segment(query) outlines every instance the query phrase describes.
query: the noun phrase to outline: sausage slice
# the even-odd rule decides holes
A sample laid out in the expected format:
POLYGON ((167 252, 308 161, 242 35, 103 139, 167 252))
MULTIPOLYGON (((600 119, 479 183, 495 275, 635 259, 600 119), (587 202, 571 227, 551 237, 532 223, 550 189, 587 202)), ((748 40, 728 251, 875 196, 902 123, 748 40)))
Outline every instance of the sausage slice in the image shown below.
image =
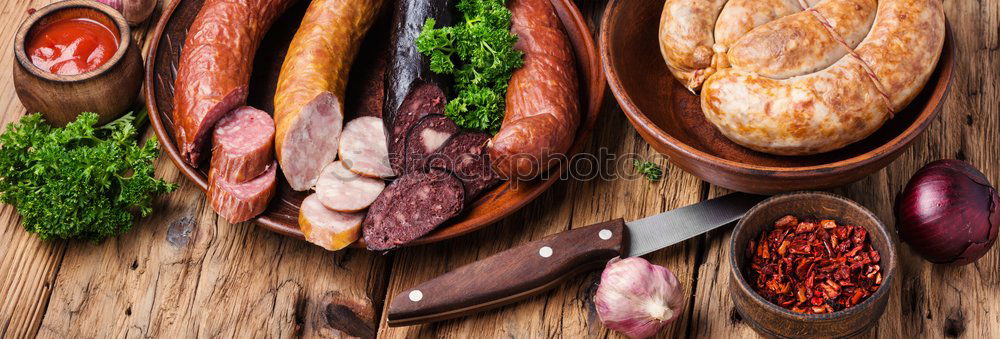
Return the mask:
POLYGON ((229 182, 238 183, 246 182, 263 174, 274 161, 273 156, 274 124, 272 118, 266 112, 247 106, 239 108, 227 115, 218 122, 213 133, 213 144, 211 166, 221 178, 229 182))
POLYGON ((227 181, 219 176, 215 169, 209 169, 209 188, 207 195, 211 206, 217 213, 231 223, 236 223, 246 221, 264 212, 269 202, 275 193, 276 183, 276 172, 277 164, 273 163, 265 173, 249 181, 242 183, 235 183, 227 181))
POLYGON ((325 207, 319 200, 316 193, 307 197, 301 204, 298 222, 306 240, 331 251, 340 250, 354 242, 360 237, 360 227, 364 217, 364 213, 344 213, 331 210, 325 207))
POLYGON ((348 213, 362 211, 374 202, 385 187, 385 182, 379 179, 364 177, 348 170, 341 161, 336 161, 326 167, 317 182, 315 195, 322 204, 331 210, 348 213))
POLYGON ((501 181, 500 177, 493 171, 489 156, 486 150, 486 145, 490 136, 484 133, 460 133, 451 137, 437 153, 428 158, 426 167, 443 169, 452 173, 462 181, 465 192, 466 203, 470 202, 477 198, 485 191, 493 187, 501 181))
POLYGON ((406 159, 404 168, 402 173, 407 173, 421 169, 425 164, 428 157, 432 155, 442 147, 448 139, 458 131, 458 126, 450 119, 442 115, 427 115, 423 118, 410 129, 406 142, 406 159))
POLYGON ((425 172, 412 172, 402 176, 386 188, 371 207, 363 224, 364 238, 370 250, 388 250, 416 239, 428 233, 446 221, 460 214, 464 206, 464 190, 460 181, 448 172, 434 169, 425 172))
POLYGON ((340 143, 339 152, 341 160, 348 169, 360 175, 375 178, 388 178, 395 175, 390 166, 385 134, 382 119, 371 117, 360 117, 351 121, 345 126, 340 143))

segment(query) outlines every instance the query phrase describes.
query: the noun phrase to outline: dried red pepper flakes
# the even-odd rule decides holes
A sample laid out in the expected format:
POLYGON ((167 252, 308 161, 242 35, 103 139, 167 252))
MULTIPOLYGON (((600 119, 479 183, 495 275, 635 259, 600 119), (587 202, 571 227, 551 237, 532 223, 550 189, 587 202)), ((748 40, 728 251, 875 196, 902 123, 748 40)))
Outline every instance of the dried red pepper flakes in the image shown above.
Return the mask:
POLYGON ((751 239, 745 252, 748 262, 747 280, 758 294, 773 303, 795 312, 810 314, 830 313, 854 306, 868 298, 881 286, 882 276, 879 253, 871 244, 867 232, 863 227, 837 224, 835 220, 827 219, 803 218, 787 215, 775 221, 773 229, 765 229, 756 240, 751 239))

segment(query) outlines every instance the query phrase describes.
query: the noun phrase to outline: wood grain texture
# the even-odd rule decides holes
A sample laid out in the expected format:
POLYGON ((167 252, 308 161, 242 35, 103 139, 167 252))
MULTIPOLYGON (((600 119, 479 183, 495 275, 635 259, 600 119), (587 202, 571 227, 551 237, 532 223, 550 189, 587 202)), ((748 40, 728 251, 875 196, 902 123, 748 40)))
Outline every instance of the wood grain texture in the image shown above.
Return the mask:
MULTIPOLYGON (((334 255, 244 224, 228 225, 216 218, 204 207, 203 194, 182 176, 166 157, 157 162, 157 175, 182 183, 182 189, 156 204, 161 214, 142 222, 128 235, 96 245, 76 242, 42 242, 21 228, 19 217, 9 205, 0 208, 0 338, 46 336, 136 336, 181 337, 198 335, 335 336, 346 333, 367 334, 376 331, 382 337, 559 337, 620 338, 600 325, 592 303, 600 271, 590 272, 524 302, 466 318, 413 327, 390 328, 385 325, 382 304, 397 293, 430 278, 505 249, 561 231, 619 217, 630 220, 728 193, 667 164, 643 141, 608 94, 594 138, 586 148, 599 156, 601 147, 617 154, 632 152, 664 164, 664 180, 656 184, 643 180, 564 180, 516 214, 483 230, 438 244, 402 249, 384 256, 355 251, 334 255), (377 327, 362 319, 368 310, 381 321, 377 327), (373 306, 338 306, 365 302, 367 297, 373 306)), ((981 169, 994 184, 1000 184, 1000 62, 1000 6, 997 2, 945 0, 958 51, 957 76, 942 113, 895 163, 857 182, 831 191, 852 198, 876 213, 890 229, 895 227, 892 202, 912 174, 925 163, 942 158, 963 158, 981 169)), ((900 271, 884 316, 865 337, 905 338, 926 337, 1000 337, 1000 249, 995 248, 975 264, 957 268, 928 264, 904 244, 899 246, 900 271)), ((727 245, 730 228, 724 228, 645 257, 676 272, 689 299, 683 314, 660 337, 759 337, 735 312, 728 296, 727 245)), ((15 0, 0 2, 0 41, 9 44, 28 7, 40 7, 55 0, 15 0)), ((9 71, 0 74, 0 124, 18 120, 25 112, 14 94, 9 71)), ((596 33, 605 1, 576 1, 596 33)), ((0 54, 0 70, 12 68, 13 52, 0 54)), ((632 170, 629 164, 618 164, 619 170, 632 170)))

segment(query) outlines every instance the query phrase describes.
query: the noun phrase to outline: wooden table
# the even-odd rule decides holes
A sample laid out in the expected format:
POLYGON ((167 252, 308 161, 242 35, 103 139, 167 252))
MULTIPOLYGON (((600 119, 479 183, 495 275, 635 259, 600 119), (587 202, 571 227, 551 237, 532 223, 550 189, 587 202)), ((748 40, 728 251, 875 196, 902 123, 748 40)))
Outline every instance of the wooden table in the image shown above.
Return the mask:
MULTIPOLYGON (((42 242, 21 228, 18 215, 11 206, 0 206, 0 338, 45 337, 337 336, 434 337, 603 337, 614 334, 601 326, 592 301, 600 272, 591 272, 525 302, 469 318, 421 326, 388 329, 384 321, 385 299, 426 279, 529 240, 616 217, 632 219, 691 204, 726 192, 663 162, 666 176, 658 184, 640 180, 562 181, 523 210, 497 224, 459 238, 433 245, 398 250, 386 255, 357 250, 330 253, 309 244, 264 231, 249 223, 230 225, 214 214, 200 191, 180 174, 165 156, 157 161, 157 175, 181 185, 178 191, 157 201, 156 214, 139 222, 129 234, 97 244, 77 241, 42 242)), ((1000 179, 1000 3, 989 1, 946 0, 948 17, 958 43, 958 70, 943 112, 901 158, 888 167, 856 183, 832 191, 859 201, 893 226, 892 202, 912 174, 922 165, 940 158, 965 159, 983 170, 995 185, 1000 179)), ((869 336, 892 337, 1000 337, 1000 245, 975 264, 962 267, 935 266, 919 258, 905 245, 901 245, 901 271, 885 314, 869 336)), ((646 257, 676 272, 688 297, 685 313, 662 334, 673 337, 692 336, 744 337, 757 335, 736 313, 727 294, 726 230, 718 230, 646 257)), ((608 147, 611 152, 656 155, 628 123, 609 92, 590 150, 608 147)), ((39 8, 54 0, 7 0, 0 2, 0 39, 7 47, 29 8, 39 8)), ((8 71, 2 71, 0 86, 0 123, 15 121, 25 113, 15 95, 8 71)), ((580 0, 580 5, 596 33, 605 2, 580 0)), ((0 70, 11 70, 14 54, 7 48, 0 56, 0 70)), ((134 33, 145 42, 146 25, 134 33)))

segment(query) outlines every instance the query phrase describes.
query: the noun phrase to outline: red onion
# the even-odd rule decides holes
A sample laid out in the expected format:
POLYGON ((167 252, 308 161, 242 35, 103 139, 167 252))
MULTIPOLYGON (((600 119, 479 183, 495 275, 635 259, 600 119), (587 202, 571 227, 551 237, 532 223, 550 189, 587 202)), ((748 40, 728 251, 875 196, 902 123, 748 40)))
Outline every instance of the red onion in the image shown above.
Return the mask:
POLYGON ((964 265, 979 259, 992 247, 1000 228, 1000 198, 985 176, 973 166, 965 162, 956 160, 939 160, 926 165, 911 178, 896 205, 897 230, 903 242, 907 243, 913 250, 928 260, 935 263, 964 265))

